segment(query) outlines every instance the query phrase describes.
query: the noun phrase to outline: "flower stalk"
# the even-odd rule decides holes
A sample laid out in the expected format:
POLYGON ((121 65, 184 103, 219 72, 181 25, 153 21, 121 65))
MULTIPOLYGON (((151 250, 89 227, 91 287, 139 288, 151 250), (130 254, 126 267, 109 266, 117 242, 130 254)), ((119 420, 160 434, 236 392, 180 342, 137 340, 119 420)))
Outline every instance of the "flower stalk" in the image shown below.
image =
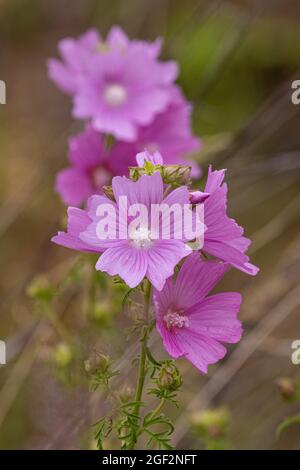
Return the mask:
MULTIPOLYGON (((135 404, 134 409, 132 414, 136 416, 137 424, 138 424, 140 412, 142 395, 146 376, 146 370, 147 348, 148 339, 149 333, 149 316, 151 293, 151 283, 148 281, 146 281, 144 292, 144 315, 145 325, 142 330, 141 340, 141 352, 139 364, 137 383, 135 397, 135 404)), ((137 433, 136 433, 129 448, 134 449, 138 437, 137 433)))

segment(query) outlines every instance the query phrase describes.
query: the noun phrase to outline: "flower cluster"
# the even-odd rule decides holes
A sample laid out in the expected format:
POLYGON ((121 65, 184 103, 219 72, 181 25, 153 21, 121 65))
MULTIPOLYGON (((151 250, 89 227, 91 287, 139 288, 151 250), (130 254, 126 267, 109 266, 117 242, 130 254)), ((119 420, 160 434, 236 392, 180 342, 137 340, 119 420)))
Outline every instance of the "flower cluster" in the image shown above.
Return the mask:
POLYGON ((187 102, 180 89, 175 83, 178 72, 178 66, 174 61, 163 62, 158 60, 162 43, 161 39, 151 43, 143 41, 130 40, 119 27, 113 26, 108 34, 106 40, 102 39, 96 30, 90 30, 77 39, 68 38, 59 42, 59 50, 63 61, 52 59, 48 61, 49 76, 60 89, 72 97, 73 105, 73 117, 85 120, 86 124, 85 132, 69 140, 69 167, 58 174, 56 181, 56 188, 66 205, 82 206, 90 195, 101 192, 101 188, 116 175, 127 175, 127 168, 134 163, 135 155, 146 149, 151 153, 158 151, 163 155, 166 163, 179 164, 191 164, 193 177, 200 176, 200 170, 195 163, 186 160, 186 156, 200 149, 200 140, 192 135, 190 119, 191 115, 191 105, 187 102))
MULTIPOLYGON (((192 179, 201 175, 196 164, 186 158, 200 149, 200 140, 193 136, 191 129, 191 107, 175 82, 178 72, 177 63, 158 60, 161 47, 161 40, 151 43, 129 39, 119 27, 112 27, 105 40, 93 29, 77 39, 65 39, 58 43, 62 61, 53 59, 48 62, 49 75, 59 88, 72 97, 74 118, 84 119, 84 130, 69 140, 69 167, 59 172, 56 179, 56 190, 68 206, 68 223, 66 232, 60 232, 51 239, 55 244, 97 256, 95 269, 115 278, 122 290, 123 306, 133 290, 144 297, 143 315, 139 312, 141 305, 130 301, 134 331, 140 330, 141 350, 135 394, 114 391, 109 382, 118 373, 108 355, 100 354, 96 361, 85 361, 85 371, 92 374, 93 391, 103 384, 117 404, 113 414, 118 416, 117 426, 111 418, 103 417, 96 424, 95 439, 100 450, 112 429, 116 429, 123 449, 134 449, 140 434, 148 434, 148 445, 155 445, 160 449, 172 449, 170 437, 175 427, 161 411, 166 402, 176 404, 176 393, 182 385, 182 379, 173 359, 184 357, 203 373, 207 373, 209 365, 217 362, 226 355, 226 344, 239 342, 242 334, 242 324, 237 318, 241 303, 241 295, 236 292, 210 293, 231 267, 255 276, 259 269, 251 263, 246 253, 251 241, 243 235, 243 228, 228 216, 225 170, 214 170, 210 165, 204 188, 192 188, 192 179), (148 339, 155 326, 171 359, 156 361, 149 348, 148 339), (153 387, 147 391, 161 401, 153 411, 141 414, 141 408, 146 406, 142 398, 145 378, 148 373, 153 387)), ((72 354, 61 344, 54 355, 54 362, 61 368, 72 361, 72 354)), ((103 322, 112 312, 105 304, 92 306, 91 312, 103 322)), ((215 418, 207 434, 216 433, 215 418)), ((48 292, 46 305, 52 299, 48 292)))
MULTIPOLYGON (((137 155, 140 177, 135 181, 122 176, 113 177, 110 197, 103 195, 94 195, 89 199, 86 211, 72 206, 68 210, 68 229, 66 233, 60 232, 52 239, 55 243, 77 250, 102 254, 96 264, 96 269, 103 271, 112 276, 119 275, 129 287, 134 288, 140 285, 146 277, 154 287, 153 300, 155 309, 157 329, 163 339, 164 345, 169 354, 175 358, 185 355, 201 372, 207 372, 207 366, 218 361, 225 355, 226 350, 222 343, 235 343, 240 339, 242 330, 240 322, 236 318, 241 302, 240 294, 232 292, 207 296, 227 271, 230 265, 255 276, 259 268, 249 263, 249 257, 244 253, 250 242, 243 235, 243 229, 227 215, 227 188, 223 182, 224 171, 213 171, 210 166, 204 191, 191 191, 187 185, 179 184, 175 177, 173 184, 167 185, 164 176, 167 172, 160 153, 153 155, 146 153, 137 155), (142 224, 139 216, 135 220, 132 213, 123 221, 122 232, 125 224, 127 237, 120 237, 120 233, 108 229, 106 239, 98 238, 97 231, 102 207, 108 208, 108 223, 112 213, 119 213, 122 209, 120 203, 120 197, 126 197, 131 207, 136 205, 174 207, 190 205, 192 214, 196 211, 197 205, 201 204, 204 210, 203 241, 201 249, 192 250, 191 246, 192 238, 183 234, 181 239, 170 236, 167 240, 162 236, 154 238, 146 225, 142 224), (204 260, 203 254, 212 255, 214 259, 204 260), (131 232, 126 229, 134 222, 135 229, 131 232)), ((173 234, 177 221, 163 216, 167 213, 163 211, 160 221, 163 226, 168 222, 173 234)))
POLYGON ((227 215, 227 185, 223 182, 226 170, 214 171, 210 166, 204 191, 189 189, 190 176, 200 175, 197 166, 185 160, 185 155, 199 149, 200 141, 192 135, 190 124, 191 107, 174 81, 178 73, 177 63, 158 61, 162 42, 130 41, 122 30, 114 26, 104 41, 95 29, 89 31, 77 39, 64 39, 58 44, 63 61, 49 60, 49 75, 62 90, 72 96, 74 117, 86 120, 85 131, 69 140, 69 167, 57 174, 56 189, 68 207, 68 232, 60 232, 52 239, 55 243, 80 251, 101 254, 95 268, 113 276, 118 275, 131 288, 139 287, 146 278, 154 288, 153 297, 157 329, 169 354, 174 358, 185 356, 202 372, 206 372, 208 364, 217 362, 227 352, 222 343, 234 343, 240 339, 242 328, 236 317, 242 300, 238 293, 208 294, 231 266, 252 275, 258 271, 245 253, 250 243, 243 235, 243 229, 227 215), (181 231, 184 220, 177 215, 187 206, 191 226, 195 222, 198 208, 202 207, 203 215, 196 237, 193 230, 181 231), (124 217, 123 199, 131 207, 124 217), (106 228, 106 236, 99 236, 99 225, 106 228), (153 227, 153 206, 158 214, 153 227), (144 217, 141 213, 141 204, 145 210, 144 217), (122 220, 116 228, 116 218, 122 220), (166 227, 170 237, 164 237, 166 227), (84 204, 85 209, 78 208, 84 204))

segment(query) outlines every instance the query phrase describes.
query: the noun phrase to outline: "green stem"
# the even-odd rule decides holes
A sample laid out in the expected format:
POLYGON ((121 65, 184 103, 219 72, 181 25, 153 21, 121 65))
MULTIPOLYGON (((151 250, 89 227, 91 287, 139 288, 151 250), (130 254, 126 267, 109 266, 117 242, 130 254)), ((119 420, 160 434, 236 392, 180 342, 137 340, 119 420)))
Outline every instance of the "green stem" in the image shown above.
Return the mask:
MULTIPOLYGON (((146 373, 147 344, 149 332, 149 327, 148 323, 149 319, 149 314, 151 291, 151 285, 149 281, 146 281, 146 284, 144 292, 144 313, 145 325, 143 328, 141 338, 141 353, 140 357, 137 383, 135 397, 135 401, 136 403, 133 410, 133 414, 137 417, 137 424, 139 420, 140 410, 141 405, 140 404, 142 397, 146 373)), ((138 435, 135 435, 130 444, 129 449, 134 449, 135 445, 137 441, 138 435)))
POLYGON ((162 398, 159 403, 158 405, 151 414, 147 421, 149 421, 153 420, 159 414, 163 407, 165 403, 166 399, 164 398, 162 398))

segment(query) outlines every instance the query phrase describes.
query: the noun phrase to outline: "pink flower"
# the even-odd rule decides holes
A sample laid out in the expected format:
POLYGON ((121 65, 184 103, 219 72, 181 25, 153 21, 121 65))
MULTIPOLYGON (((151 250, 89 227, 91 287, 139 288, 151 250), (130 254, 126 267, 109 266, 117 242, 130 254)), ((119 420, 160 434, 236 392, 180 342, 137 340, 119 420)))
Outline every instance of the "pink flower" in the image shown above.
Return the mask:
POLYGON ((252 241, 243 236, 244 229, 237 224, 235 220, 228 217, 227 212, 227 186, 223 181, 225 174, 225 170, 213 171, 210 165, 204 192, 198 191, 191 193, 191 203, 204 203, 204 218, 207 229, 204 235, 204 243, 203 250, 208 253, 229 263, 236 268, 250 275, 256 275, 260 269, 249 262, 249 258, 245 253, 251 242, 252 241))
POLYGON ((155 289, 153 297, 156 315, 156 324, 158 332, 162 337, 165 349, 174 359, 184 356, 202 372, 207 373, 207 365, 215 363, 226 355, 226 349, 222 343, 235 343, 240 340, 242 332, 241 323, 236 318, 241 302, 241 297, 239 293, 231 292, 223 293, 207 296, 227 270, 227 265, 222 262, 201 260, 198 253, 194 253, 187 258, 182 266, 175 282, 171 278, 167 280, 163 289, 159 292, 155 289))
POLYGON ((150 124, 156 115, 166 110, 172 98, 171 86, 177 75, 177 65, 173 62, 158 62, 157 57, 160 50, 160 41, 150 45, 142 41, 129 41, 126 35, 118 28, 113 28, 109 34, 105 44, 101 42, 94 31, 88 33, 88 41, 85 35, 77 41, 68 39, 60 43, 60 48, 65 64, 53 60, 49 62, 49 76, 62 88, 73 95, 74 104, 73 115, 78 118, 91 120, 94 128, 102 132, 109 133, 121 140, 132 141, 137 138, 138 127, 150 124))
MULTIPOLYGON (((109 238, 100 240, 97 230, 99 219, 99 208, 103 205, 110 205, 116 214, 121 213, 120 196, 127 196, 128 207, 134 204, 142 204, 147 208, 149 216, 151 215, 151 205, 164 203, 168 206, 175 204, 182 206, 189 203, 189 193, 187 187, 183 186, 172 191, 168 196, 164 198, 164 186, 160 173, 156 172, 151 176, 143 175, 138 181, 134 182, 124 177, 114 177, 112 181, 113 191, 116 203, 104 196, 92 196, 89 200, 87 211, 77 211, 73 208, 69 208, 69 215, 74 216, 74 210, 77 218, 73 218, 67 233, 60 233, 52 239, 55 243, 82 251, 90 251, 103 252, 96 265, 96 269, 106 272, 111 276, 118 275, 131 287, 136 287, 146 276, 157 290, 161 290, 167 278, 173 274, 175 267, 181 259, 191 253, 191 249, 185 243, 185 238, 179 239, 172 236, 168 239, 163 239, 158 226, 159 237, 153 238, 149 229, 150 223, 144 226, 140 225, 123 240, 118 233, 109 233, 109 238)), ((125 230, 133 218, 128 216, 125 223, 125 230)), ((171 227, 171 235, 174 228, 174 222, 171 227)))
POLYGON ((71 167, 62 170, 57 174, 55 186, 56 190, 60 195, 66 205, 71 205, 78 206, 85 202, 92 194, 100 194, 102 186, 111 183, 111 178, 115 175, 127 175, 129 166, 135 164, 134 151, 121 143, 116 144, 110 151, 106 151, 104 147, 103 138, 100 133, 96 132, 88 125, 85 131, 69 140, 69 152, 68 157, 71 167))

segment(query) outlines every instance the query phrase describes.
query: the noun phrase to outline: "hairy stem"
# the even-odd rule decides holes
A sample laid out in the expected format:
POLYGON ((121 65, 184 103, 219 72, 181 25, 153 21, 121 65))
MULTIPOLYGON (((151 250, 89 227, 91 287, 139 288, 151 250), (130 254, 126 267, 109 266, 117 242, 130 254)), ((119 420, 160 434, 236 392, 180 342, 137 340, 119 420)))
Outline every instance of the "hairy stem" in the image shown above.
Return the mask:
MULTIPOLYGON (((135 401, 136 403, 132 413, 137 417, 137 422, 139 421, 140 409, 141 405, 140 404, 142 397, 146 373, 147 344, 149 332, 149 324, 148 326, 149 318, 149 314, 151 291, 151 285, 149 281, 146 281, 144 293, 144 312, 145 326, 143 327, 140 342, 141 340, 141 351, 139 365, 138 376, 135 397, 135 401)), ((135 435, 130 445, 129 449, 134 449, 138 437, 139 436, 135 435)))
POLYGON ((151 414, 149 418, 149 421, 153 420, 154 418, 158 416, 162 409, 166 401, 165 398, 162 398, 159 403, 158 405, 151 414))

